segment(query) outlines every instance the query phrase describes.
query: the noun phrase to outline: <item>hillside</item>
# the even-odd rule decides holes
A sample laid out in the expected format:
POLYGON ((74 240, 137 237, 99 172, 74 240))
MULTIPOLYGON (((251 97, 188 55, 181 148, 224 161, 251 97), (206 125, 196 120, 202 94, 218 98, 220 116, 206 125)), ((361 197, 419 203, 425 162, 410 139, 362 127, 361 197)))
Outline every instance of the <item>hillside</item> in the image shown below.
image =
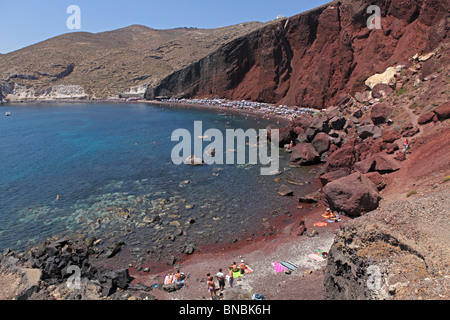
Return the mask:
POLYGON ((14 85, 28 87, 27 92, 22 94, 22 98, 34 99, 39 95, 47 93, 53 86, 64 85, 81 86, 87 97, 101 98, 111 96, 117 97, 119 93, 128 91, 130 88, 143 86, 145 91, 147 84, 154 83, 175 71, 187 66, 219 48, 222 44, 248 33, 263 24, 256 22, 252 22, 216 29, 181 28, 168 30, 154 30, 144 26, 136 25, 117 30, 95 34, 83 32, 65 34, 1 56, 0 61, 0 91, 5 96, 10 93, 23 92, 24 88, 14 89, 14 85))
POLYGON ((448 9, 447 2, 442 0, 405 1, 395 0, 381 1, 349 0, 335 1, 302 14, 270 23, 244 36, 227 43, 208 56, 181 70, 175 72, 160 83, 149 88, 146 94, 147 99, 152 99, 156 96, 195 97, 212 97, 217 96, 234 100, 244 99, 271 103, 321 108, 329 106, 337 101, 342 93, 352 93, 365 90, 365 81, 372 75, 383 72, 388 68, 407 61, 417 53, 422 54, 435 50, 448 43, 448 29, 447 25, 448 9), (382 26, 381 30, 367 28, 367 21, 370 16, 366 11, 370 4, 376 4, 381 8, 382 26))

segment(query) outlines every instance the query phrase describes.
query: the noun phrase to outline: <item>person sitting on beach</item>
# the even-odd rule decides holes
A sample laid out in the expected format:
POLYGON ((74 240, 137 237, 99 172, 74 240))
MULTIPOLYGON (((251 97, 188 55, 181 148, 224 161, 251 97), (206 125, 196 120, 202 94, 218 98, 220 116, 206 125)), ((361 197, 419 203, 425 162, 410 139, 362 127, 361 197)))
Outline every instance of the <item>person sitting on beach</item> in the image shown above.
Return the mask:
POLYGON ((177 270, 177 272, 174 276, 174 283, 177 284, 183 284, 184 282, 184 278, 185 278, 181 272, 179 271, 181 270, 177 270))
POLYGON ((288 152, 291 151, 294 146, 294 143, 291 139, 291 143, 286 147, 286 151, 288 152))
POLYGON ((245 274, 246 266, 246 265, 244 261, 245 260, 241 260, 241 263, 239 265, 239 269, 241 274, 245 274))
POLYGON ((172 284, 173 282, 173 274, 169 274, 165 276, 164 283, 166 285, 172 284))
POLYGON ((235 261, 234 263, 233 261, 233 263, 230 268, 232 271, 233 272, 238 272, 239 270, 238 266, 235 261))
POLYGON ((327 208, 325 213, 326 214, 322 215, 326 220, 331 219, 332 219, 336 218, 336 214, 335 214, 330 210, 332 209, 327 208))

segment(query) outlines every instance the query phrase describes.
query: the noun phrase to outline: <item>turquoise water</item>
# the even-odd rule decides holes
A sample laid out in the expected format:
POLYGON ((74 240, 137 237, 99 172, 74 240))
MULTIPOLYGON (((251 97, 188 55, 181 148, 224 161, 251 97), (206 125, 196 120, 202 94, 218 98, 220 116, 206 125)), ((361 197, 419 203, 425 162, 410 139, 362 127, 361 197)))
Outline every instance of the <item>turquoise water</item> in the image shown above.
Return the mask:
POLYGON ((171 163, 171 150, 178 142, 171 142, 172 131, 181 128, 193 131, 194 121, 203 121, 203 129, 216 128, 224 131, 229 128, 260 129, 267 127, 268 122, 220 112, 166 108, 140 104, 71 104, 67 105, 32 105, 9 107, 12 117, 4 117, 5 107, 0 119, 0 249, 9 248, 24 249, 51 235, 82 234, 99 238, 106 242, 123 241, 134 246, 163 250, 177 243, 219 241, 234 237, 244 232, 260 227, 261 217, 276 208, 288 205, 289 200, 280 197, 276 192, 279 186, 272 176, 260 176, 260 165, 246 165, 176 166, 171 163), (167 235, 177 233, 178 239, 166 245, 167 235), (150 221, 157 215, 162 217, 158 224, 150 221), (195 218, 195 224, 186 224, 187 218, 195 218))

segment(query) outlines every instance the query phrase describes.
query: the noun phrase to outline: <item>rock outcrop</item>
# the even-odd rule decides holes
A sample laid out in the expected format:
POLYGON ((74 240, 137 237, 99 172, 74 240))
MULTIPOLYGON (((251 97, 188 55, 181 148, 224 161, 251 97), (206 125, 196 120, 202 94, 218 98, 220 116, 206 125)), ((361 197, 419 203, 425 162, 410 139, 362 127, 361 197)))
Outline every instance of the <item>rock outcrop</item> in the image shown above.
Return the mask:
POLYGON ((328 263, 325 272, 325 298, 332 300, 390 300, 445 299, 450 289, 448 257, 450 256, 450 248, 446 245, 450 240, 448 230, 450 226, 449 218, 450 196, 448 190, 412 200, 405 200, 392 203, 383 209, 379 209, 357 219, 345 223, 337 233, 334 243, 329 252, 328 263))
POLYGON ((398 71, 392 64, 402 61, 412 52, 432 52, 446 36, 445 24, 447 3, 442 0, 409 1, 391 0, 370 2, 380 7, 382 16, 382 30, 368 29, 366 23, 370 16, 366 13, 369 2, 361 0, 354 1, 335 1, 310 11, 288 18, 278 20, 224 45, 216 51, 181 70, 175 72, 147 90, 145 97, 153 100, 156 96, 191 97, 212 97, 217 96, 234 100, 248 100, 319 108, 338 102, 341 93, 353 93, 382 84, 388 85, 398 71))
POLYGON ((369 212, 376 209, 381 199, 377 188, 372 181, 360 173, 355 173, 353 174, 328 183, 323 189, 324 198, 325 202, 331 210, 344 213, 349 216, 353 217, 357 217, 365 212, 369 212))

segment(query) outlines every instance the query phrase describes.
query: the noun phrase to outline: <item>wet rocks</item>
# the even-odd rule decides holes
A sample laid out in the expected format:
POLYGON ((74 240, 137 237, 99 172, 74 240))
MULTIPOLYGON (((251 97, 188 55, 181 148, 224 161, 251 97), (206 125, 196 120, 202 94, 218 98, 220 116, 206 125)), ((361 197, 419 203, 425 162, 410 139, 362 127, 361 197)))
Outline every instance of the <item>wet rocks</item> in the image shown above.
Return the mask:
POLYGON ((278 194, 282 196, 293 196, 293 190, 286 185, 284 184, 282 185, 281 185, 278 191, 278 194))
MULTIPOLYGON (((90 238, 83 240, 70 240, 66 239, 45 241, 28 252, 20 254, 17 259, 12 252, 6 257, 10 260, 1 259, 2 270, 7 265, 14 268, 24 275, 23 279, 27 284, 16 298, 21 299, 100 299, 106 297, 110 299, 120 299, 124 297, 118 292, 129 289, 133 280, 127 269, 111 270, 92 265, 89 258, 103 251, 94 245, 95 239, 90 238)), ((133 286, 131 293, 139 295, 144 286, 147 293, 152 288, 141 285, 141 289, 133 286)))

